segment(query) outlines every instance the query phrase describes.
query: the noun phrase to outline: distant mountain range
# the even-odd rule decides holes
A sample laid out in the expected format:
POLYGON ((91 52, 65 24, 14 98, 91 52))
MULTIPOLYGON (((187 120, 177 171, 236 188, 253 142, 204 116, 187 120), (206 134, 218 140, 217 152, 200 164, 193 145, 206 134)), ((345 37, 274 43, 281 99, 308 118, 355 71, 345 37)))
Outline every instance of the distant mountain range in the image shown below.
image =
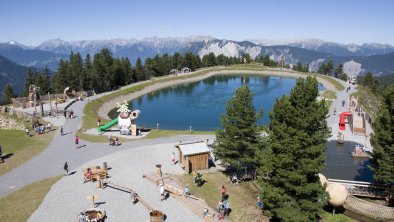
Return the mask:
MULTIPOLYGON (((2 100, 3 96, 3 91, 4 87, 8 84, 11 84, 14 90, 17 94, 21 94, 23 92, 24 88, 25 76, 29 68, 18 64, 0 55, 0 101, 2 100)), ((36 68, 31 68, 32 72, 36 72, 36 68)))
POLYGON ((19 64, 24 66, 44 68, 47 66, 51 70, 55 71, 59 62, 61 58, 69 58, 69 53, 66 54, 56 53, 50 51, 46 51, 35 48, 28 47, 14 41, 10 41, 7 43, 0 43, 0 55, 9 59, 19 64))
POLYGON ((133 64, 139 56, 143 60, 149 57, 153 57, 157 54, 161 55, 167 53, 171 55, 177 52, 183 53, 190 52, 200 55, 200 57, 212 52, 216 55, 223 54, 227 56, 234 56, 238 57, 245 53, 249 53, 252 59, 258 56, 269 54, 272 60, 279 60, 284 59, 286 63, 293 65, 300 61, 303 64, 310 64, 310 71, 316 71, 323 62, 326 63, 331 60, 337 65, 344 64, 346 72, 351 75, 358 75, 370 71, 377 75, 385 75, 394 73, 394 47, 387 44, 379 44, 375 43, 358 45, 354 44, 344 44, 324 41, 319 39, 289 40, 275 40, 253 39, 246 41, 221 40, 208 36, 193 36, 182 38, 159 38, 155 37, 140 39, 85 40, 68 42, 60 39, 54 39, 46 41, 35 47, 25 46, 15 41, 11 41, 7 43, 0 43, 0 55, 20 64, 28 66, 34 66, 42 68, 47 65, 51 70, 55 71, 59 60, 62 58, 66 60, 71 52, 79 52, 83 57, 88 53, 92 55, 98 52, 103 48, 109 48, 115 57, 128 57, 133 64))

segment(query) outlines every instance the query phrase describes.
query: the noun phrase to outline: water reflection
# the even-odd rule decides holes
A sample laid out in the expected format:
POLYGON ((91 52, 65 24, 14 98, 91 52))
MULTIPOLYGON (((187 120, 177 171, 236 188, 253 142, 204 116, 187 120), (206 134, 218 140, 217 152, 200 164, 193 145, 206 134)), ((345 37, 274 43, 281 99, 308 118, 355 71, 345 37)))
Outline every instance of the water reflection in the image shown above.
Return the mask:
POLYGON ((342 145, 337 144, 335 140, 327 142, 326 155, 326 165, 322 172, 327 178, 348 180, 365 181, 373 182, 372 171, 368 167, 370 163, 369 159, 365 158, 352 158, 350 154, 354 149, 355 145, 363 145, 358 143, 347 141, 342 145))

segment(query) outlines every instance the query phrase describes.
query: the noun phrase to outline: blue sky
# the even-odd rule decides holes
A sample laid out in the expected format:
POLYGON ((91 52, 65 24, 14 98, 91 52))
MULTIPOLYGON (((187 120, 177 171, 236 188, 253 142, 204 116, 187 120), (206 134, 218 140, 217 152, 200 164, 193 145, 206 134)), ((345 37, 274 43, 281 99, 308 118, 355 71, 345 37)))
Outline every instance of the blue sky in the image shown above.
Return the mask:
POLYGON ((315 38, 344 43, 368 43, 373 42, 394 44, 394 1, 372 0, 303 0, 257 1, 171 0, 156 1, 146 0, 137 1, 125 0, 25 0, 1 0, 0 5, 0 42, 14 40, 27 45, 37 45, 48 39, 60 38, 67 41, 76 40, 108 39, 119 38, 141 38, 154 36, 163 37, 178 37, 194 35, 210 35, 220 39, 243 40, 253 38, 276 39, 315 38))

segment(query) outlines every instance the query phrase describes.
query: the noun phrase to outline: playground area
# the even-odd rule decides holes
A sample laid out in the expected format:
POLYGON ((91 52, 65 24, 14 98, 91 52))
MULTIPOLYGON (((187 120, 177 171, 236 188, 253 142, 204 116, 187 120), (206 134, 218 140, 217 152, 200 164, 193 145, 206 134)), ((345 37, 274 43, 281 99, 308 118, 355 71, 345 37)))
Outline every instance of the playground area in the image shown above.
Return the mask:
MULTIPOLYGON (((157 171, 156 164, 161 164, 161 169, 163 173, 163 177, 168 174, 177 175, 182 175, 186 172, 177 164, 171 166, 171 153, 175 151, 174 143, 164 144, 147 146, 124 150, 90 161, 79 167, 70 171, 71 176, 65 176, 55 184, 45 198, 40 206, 29 219, 29 221, 40 221, 44 218, 49 221, 55 221, 60 218, 65 221, 72 221, 76 220, 79 213, 93 207, 105 210, 107 217, 106 221, 124 221, 126 217, 130 221, 150 221, 150 211, 144 204, 140 203, 133 204, 130 193, 107 187, 103 189, 98 188, 99 182, 84 182, 83 170, 89 167, 96 166, 102 166, 105 161, 108 166, 108 177, 106 181, 129 188, 136 192, 140 197, 154 209, 165 213, 168 221, 202 221, 202 212, 198 215, 177 199, 171 196, 162 202, 158 185, 150 180, 142 177, 143 174, 150 175, 157 175, 157 171), (96 196, 95 204, 92 203, 91 196, 96 196)), ((172 179, 165 180, 173 183, 172 179)))

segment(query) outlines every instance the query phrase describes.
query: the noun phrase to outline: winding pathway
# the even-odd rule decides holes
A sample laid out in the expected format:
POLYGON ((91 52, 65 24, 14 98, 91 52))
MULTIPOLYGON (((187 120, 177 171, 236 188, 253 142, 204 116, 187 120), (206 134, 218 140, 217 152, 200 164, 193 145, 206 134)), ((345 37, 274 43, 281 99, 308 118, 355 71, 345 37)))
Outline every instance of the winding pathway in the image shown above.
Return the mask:
POLYGON ((8 173, 0 177, 0 198, 24 186, 43 179, 60 175, 64 173, 63 168, 64 163, 67 161, 71 170, 91 160, 125 149, 132 149, 138 147, 156 144, 169 143, 180 141, 188 141, 205 139, 209 138, 212 139, 214 135, 202 135, 180 136, 147 140, 138 140, 131 142, 122 144, 121 146, 115 147, 100 143, 92 143, 85 141, 81 141, 80 144, 81 148, 77 149, 76 148, 74 143, 75 133, 81 127, 83 108, 87 102, 86 100, 84 101, 79 101, 71 105, 70 109, 72 109, 77 117, 73 119, 67 119, 63 127, 66 135, 62 136, 58 133, 56 134, 46 150, 26 163, 14 169, 8 173))

